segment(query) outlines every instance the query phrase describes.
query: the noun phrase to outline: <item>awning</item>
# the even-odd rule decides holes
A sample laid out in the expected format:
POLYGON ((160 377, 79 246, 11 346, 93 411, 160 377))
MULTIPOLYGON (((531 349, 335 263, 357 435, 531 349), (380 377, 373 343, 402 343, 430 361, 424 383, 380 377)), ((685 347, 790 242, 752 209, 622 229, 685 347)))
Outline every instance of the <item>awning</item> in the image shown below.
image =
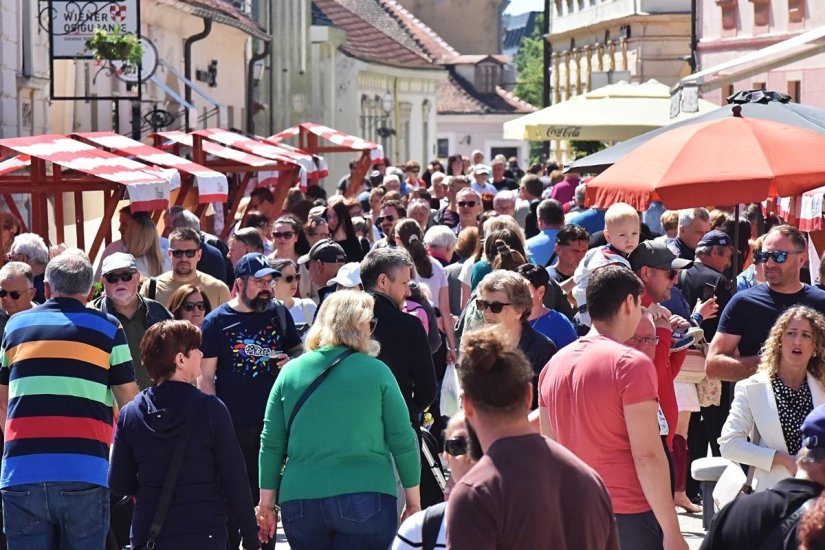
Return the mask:
POLYGON ((371 160, 375 161, 384 159, 384 151, 381 145, 336 130, 323 125, 312 123, 302 123, 267 138, 267 141, 277 142, 294 137, 299 136, 302 130, 327 140, 340 147, 355 151, 369 151, 371 160))
POLYGON ((223 202, 227 200, 228 184, 226 175, 198 164, 187 159, 161 150, 124 136, 111 132, 92 132, 90 133, 77 133, 73 135, 125 156, 133 157, 150 164, 178 170, 193 177, 198 190, 198 202, 202 204, 213 202, 223 202))
POLYGON ((142 163, 104 151, 88 144, 59 135, 42 135, 36 136, 6 139, 0 139, 0 147, 5 147, 19 153, 47 161, 67 169, 125 186, 131 203, 132 211, 150 211, 167 207, 171 186, 169 181, 142 163))
MULTIPOLYGON (((214 157, 255 168, 264 168, 276 164, 273 160, 262 157, 235 149, 223 146, 211 141, 205 140, 202 142, 204 152, 214 157)), ((161 138, 190 148, 194 147, 194 139, 192 135, 181 131, 167 131, 154 134, 161 138)))
POLYGON ((8 174, 30 166, 30 156, 26 155, 18 155, 0 163, 0 175, 8 174))
MULTIPOLYGON (((192 134, 197 134, 217 143, 259 156, 295 166, 298 171, 301 187, 306 190, 308 172, 316 166, 311 157, 303 154, 303 158, 299 158, 291 152, 276 145, 262 142, 234 132, 215 128, 196 131, 192 134)), ((280 171, 273 171, 270 175, 259 174, 259 185, 277 185, 280 180, 280 171)))
POLYGON ((825 26, 821 26, 766 47, 752 52, 737 56, 733 59, 682 78, 672 89, 672 94, 678 94, 681 90, 696 92, 700 91, 704 92, 720 88, 725 85, 764 73, 774 68, 782 66, 825 52, 825 26))

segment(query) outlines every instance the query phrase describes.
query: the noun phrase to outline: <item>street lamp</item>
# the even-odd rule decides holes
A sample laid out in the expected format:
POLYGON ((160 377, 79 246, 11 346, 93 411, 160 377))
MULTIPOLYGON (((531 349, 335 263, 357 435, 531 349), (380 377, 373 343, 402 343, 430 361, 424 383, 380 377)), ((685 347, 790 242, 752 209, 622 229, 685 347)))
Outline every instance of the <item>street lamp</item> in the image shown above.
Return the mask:
POLYGON ((394 104, 394 98, 390 91, 388 90, 381 99, 381 105, 382 109, 386 115, 390 114, 393 108, 394 104))

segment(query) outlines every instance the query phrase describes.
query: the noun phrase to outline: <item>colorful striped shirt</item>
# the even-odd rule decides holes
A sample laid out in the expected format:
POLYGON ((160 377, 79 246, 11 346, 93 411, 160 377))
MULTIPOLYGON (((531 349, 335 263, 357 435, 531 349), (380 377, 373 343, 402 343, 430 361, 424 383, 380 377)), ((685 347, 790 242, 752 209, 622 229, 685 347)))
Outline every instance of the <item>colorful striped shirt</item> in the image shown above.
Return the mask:
POLYGON ((134 382, 135 374, 125 334, 115 317, 85 307, 81 302, 68 298, 54 298, 39 306, 12 316, 5 327, 0 359, 0 384, 8 386, 9 403, 4 433, 5 441, 0 479, 0 488, 33 483, 75 481, 107 486, 108 460, 113 428, 113 401, 112 386, 134 382))

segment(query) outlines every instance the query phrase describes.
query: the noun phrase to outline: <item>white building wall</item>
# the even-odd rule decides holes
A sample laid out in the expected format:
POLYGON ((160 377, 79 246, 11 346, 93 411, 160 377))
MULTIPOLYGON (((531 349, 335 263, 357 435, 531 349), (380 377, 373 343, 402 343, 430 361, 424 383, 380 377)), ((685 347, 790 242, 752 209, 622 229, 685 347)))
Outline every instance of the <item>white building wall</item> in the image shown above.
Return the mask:
POLYGON ((490 115, 443 115, 438 115, 439 132, 438 130, 438 139, 448 139, 448 150, 450 154, 460 154, 470 157, 473 150, 479 149, 485 153, 485 158, 489 161, 492 147, 517 147, 519 161, 523 167, 529 162, 529 142, 521 140, 506 140, 502 138, 503 124, 508 121, 523 115, 504 115, 500 114, 490 115))

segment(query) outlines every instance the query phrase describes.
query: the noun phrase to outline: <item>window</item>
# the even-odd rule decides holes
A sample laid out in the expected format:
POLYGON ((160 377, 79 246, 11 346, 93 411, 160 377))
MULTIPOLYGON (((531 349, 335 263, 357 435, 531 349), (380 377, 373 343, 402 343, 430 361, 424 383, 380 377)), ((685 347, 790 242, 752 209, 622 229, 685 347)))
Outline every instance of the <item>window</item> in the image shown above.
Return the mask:
POLYGON ((437 158, 446 158, 450 156, 449 149, 449 139, 445 138, 439 138, 437 141, 437 158))
POLYGON ((769 26, 770 22, 770 0, 749 0, 754 6, 754 22, 755 26, 762 27, 769 26))
POLYGON ((790 23, 800 23, 805 20, 806 14, 806 4, 805 0, 788 0, 789 18, 790 23))
POLYGON ((801 103, 801 81, 796 80, 792 80, 787 82, 787 93, 791 98, 791 102, 797 103, 801 103))
POLYGON ((737 25, 737 20, 738 0, 716 0, 716 4, 722 9, 722 27, 726 30, 736 29, 737 25))
POLYGON ((757 90, 765 90, 766 88, 766 84, 767 83, 763 82, 754 81, 752 84, 752 89, 757 90))
POLYGON ((494 62, 483 62, 476 65, 475 70, 475 86, 478 92, 484 94, 494 94, 499 80, 499 71, 500 67, 494 62))

